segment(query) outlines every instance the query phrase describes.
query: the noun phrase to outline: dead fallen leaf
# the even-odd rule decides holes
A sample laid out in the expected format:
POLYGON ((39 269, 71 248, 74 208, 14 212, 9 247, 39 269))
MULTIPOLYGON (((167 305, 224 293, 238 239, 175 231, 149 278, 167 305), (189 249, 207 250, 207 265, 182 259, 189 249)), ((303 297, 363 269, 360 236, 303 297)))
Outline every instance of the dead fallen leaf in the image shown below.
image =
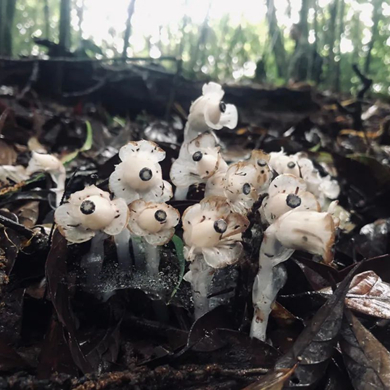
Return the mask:
MULTIPOLYGON (((390 284, 383 282, 381 278, 373 271, 366 271, 355 276, 352 281, 345 301, 347 307, 355 311, 378 318, 390 319, 390 284)), ((321 293, 332 294, 331 287, 320 290, 321 293)))
POLYGON ((343 358, 355 390, 390 389, 390 353, 360 322, 349 310, 345 310, 345 316, 341 332, 342 338, 340 341, 340 346, 343 353, 343 358))

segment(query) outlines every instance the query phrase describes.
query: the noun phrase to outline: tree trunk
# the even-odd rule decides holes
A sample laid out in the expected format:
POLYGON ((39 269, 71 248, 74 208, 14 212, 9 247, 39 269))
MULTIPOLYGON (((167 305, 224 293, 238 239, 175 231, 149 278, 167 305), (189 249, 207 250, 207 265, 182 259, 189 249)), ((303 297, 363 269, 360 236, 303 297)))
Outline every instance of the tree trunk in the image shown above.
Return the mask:
POLYGON ((70 0, 61 0, 60 7, 60 12, 59 35, 59 55, 62 56, 66 54, 69 51, 71 42, 70 41, 70 30, 71 8, 71 4, 70 0))
POLYGON ((190 72, 192 73, 196 71, 196 65, 201 54, 204 58, 204 54, 206 49, 206 44, 208 32, 208 27, 209 17, 211 6, 212 1, 210 0, 209 0, 208 7, 206 14, 201 27, 198 42, 195 47, 191 62, 190 63, 190 72))
POLYGON ((333 0, 329 7, 330 18, 329 22, 328 35, 329 36, 328 43, 329 47, 328 56, 328 72, 327 77, 329 85, 330 86, 334 85, 333 84, 335 66, 334 57, 335 35, 336 22, 337 18, 337 14, 338 4, 339 0, 333 0))
POLYGON ((365 57, 364 72, 366 74, 368 74, 370 69, 371 55, 372 50, 374 46, 375 40, 377 36, 378 30, 378 24, 380 19, 381 13, 381 5, 382 1, 380 0, 374 0, 373 3, 373 12, 372 17, 373 25, 371 30, 371 34, 372 34, 366 58, 365 57))
POLYGON ((129 41, 131 34, 131 21, 134 13, 135 5, 136 0, 130 0, 128 7, 128 11, 126 23, 126 27, 124 35, 124 43, 123 47, 122 56, 124 59, 127 58, 127 50, 129 45, 129 41))
POLYGON ((45 31, 44 29, 45 38, 48 40, 50 40, 50 20, 49 7, 48 0, 44 0, 44 6, 43 10, 44 16, 44 21, 45 31))
POLYGON ((12 55, 12 31, 16 5, 16 0, 1 0, 0 3, 0 55, 11 57, 12 55))
POLYGON ((269 36, 271 40, 271 44, 270 51, 275 53, 275 60, 277 68, 278 77, 282 78, 286 78, 287 68, 286 53, 283 41, 283 38, 277 22, 275 6, 274 0, 267 0, 267 19, 269 30, 269 36))
POLYGON ((342 35, 344 31, 344 21, 345 5, 345 1, 341 1, 340 6, 339 14, 338 31, 337 50, 337 54, 339 58, 337 62, 335 62, 334 83, 334 89, 336 92, 340 91, 340 79, 341 57, 341 43, 342 35))
POLYGON ((300 11, 300 18, 299 25, 300 37, 299 42, 306 43, 308 42, 309 29, 308 24, 308 22, 309 0, 302 0, 302 3, 300 11))
POLYGON ((84 14, 84 0, 82 0, 81 3, 81 5, 77 7, 78 24, 79 32, 79 43, 81 47, 83 33, 82 26, 84 14))

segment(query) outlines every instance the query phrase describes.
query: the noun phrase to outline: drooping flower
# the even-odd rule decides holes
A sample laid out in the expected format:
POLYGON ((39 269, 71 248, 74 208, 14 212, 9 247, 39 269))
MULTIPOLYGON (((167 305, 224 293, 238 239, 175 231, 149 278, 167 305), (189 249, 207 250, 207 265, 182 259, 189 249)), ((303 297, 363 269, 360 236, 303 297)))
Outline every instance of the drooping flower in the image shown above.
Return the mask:
POLYGON ((180 215, 178 211, 171 206, 164 203, 145 202, 144 200, 140 199, 133 202, 129 205, 130 212, 129 227, 130 231, 135 235, 144 238, 150 245, 163 245, 170 241, 175 232, 175 226, 179 223, 180 215))
POLYGON ((56 185, 56 189, 52 191, 56 193, 56 199, 57 206, 59 206, 65 187, 66 175, 66 171, 64 166, 58 158, 53 155, 49 154, 44 154, 33 151, 32 156, 26 169, 26 174, 30 175, 37 172, 44 172, 49 174, 53 181, 56 185))
POLYGON ((248 227, 249 223, 246 217, 238 213, 232 212, 231 208, 226 199, 219 197, 209 197, 204 199, 198 204, 187 208, 182 218, 184 231, 183 236, 185 244, 184 252, 185 256, 188 261, 193 261, 197 255, 201 254, 209 267, 216 268, 221 268, 233 264, 239 260, 242 251, 241 236, 242 232, 248 227))
POLYGON ((228 168, 224 182, 224 193, 233 210, 242 214, 246 214, 251 209, 253 205, 258 199, 260 195, 268 186, 268 171, 264 168, 263 173, 253 164, 249 162, 239 162, 231 165, 228 168))
POLYGON ((79 243, 87 241, 93 237, 99 232, 103 232, 109 235, 116 235, 122 232, 126 227, 128 220, 129 212, 125 201, 120 198, 111 200, 108 192, 103 191, 93 185, 85 188, 84 190, 73 193, 70 197, 68 201, 57 208, 54 215, 60 233, 71 243, 79 243))
POLYGON ((170 184, 162 179, 162 173, 160 163, 165 157, 165 153, 158 145, 150 141, 142 140, 137 142, 133 141, 122 147, 119 152, 119 156, 122 162, 116 166, 115 170, 111 175, 109 181, 110 190, 114 193, 115 197, 122 198, 129 204, 135 200, 142 198, 146 201, 160 202, 164 202, 168 200, 172 197, 172 188, 170 184))
POLYGON ((185 144, 181 150, 179 158, 173 163, 170 173, 170 177, 175 186, 180 187, 189 187, 190 185, 204 183, 219 170, 226 171, 227 166, 220 153, 220 148, 217 144, 215 138, 212 134, 207 132, 200 135, 187 144, 185 144))
POLYGON ((222 100, 225 92, 219 84, 210 81, 208 84, 204 84, 202 90, 202 96, 193 102, 191 106, 184 134, 184 141, 188 142, 197 137, 199 133, 203 133, 208 129, 219 130, 225 127, 232 129, 237 126, 238 119, 238 115, 236 107, 230 104, 225 104, 222 100))
POLYGON ((306 190, 306 184, 304 180, 289 174, 283 174, 276 177, 271 183, 268 190, 268 196, 263 201, 259 210, 263 223, 271 224, 279 218, 280 216, 293 209, 298 210, 307 210, 320 211, 320 206, 315 196, 306 190))
POLYGON ((325 263, 331 263, 333 259, 332 249, 335 239, 335 233, 336 227, 331 214, 324 212, 292 210, 278 218, 275 223, 268 228, 265 233, 267 238, 264 253, 267 256, 272 260, 273 254, 280 251, 280 246, 291 250, 301 250, 313 254, 322 256, 325 263))

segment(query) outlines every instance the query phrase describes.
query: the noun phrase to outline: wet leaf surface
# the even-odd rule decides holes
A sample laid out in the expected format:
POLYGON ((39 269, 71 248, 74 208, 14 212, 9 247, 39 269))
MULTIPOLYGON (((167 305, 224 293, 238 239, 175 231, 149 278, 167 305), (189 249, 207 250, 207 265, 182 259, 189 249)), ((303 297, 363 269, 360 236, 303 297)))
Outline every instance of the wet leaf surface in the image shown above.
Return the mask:
POLYGON ((349 274, 334 293, 315 315, 309 324, 300 335, 290 350, 277 361, 276 368, 291 368, 297 365, 293 375, 285 385, 285 388, 309 388, 316 385, 322 378, 325 375, 326 369, 333 354, 333 349, 336 345, 342 322, 344 305, 344 301, 350 283, 356 270, 355 267, 349 274))
POLYGON ((340 347, 343 353, 343 358, 350 377, 354 387, 357 390, 382 389, 386 389, 390 388, 390 353, 360 322, 353 314, 346 310, 341 333, 340 347))

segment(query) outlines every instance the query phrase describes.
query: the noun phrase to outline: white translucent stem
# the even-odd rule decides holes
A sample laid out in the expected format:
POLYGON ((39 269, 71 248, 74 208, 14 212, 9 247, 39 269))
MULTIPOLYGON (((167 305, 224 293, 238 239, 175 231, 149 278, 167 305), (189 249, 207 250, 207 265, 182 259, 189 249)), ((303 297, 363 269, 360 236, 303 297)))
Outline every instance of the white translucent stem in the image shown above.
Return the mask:
POLYGON ((56 207, 60 207, 61 201, 63 197, 65 187, 66 175, 65 171, 61 171, 61 172, 53 174, 51 174, 51 177, 53 181, 56 185, 56 189, 52 191, 55 192, 56 196, 56 207))
POLYGON ((149 276, 155 279, 158 279, 159 275, 160 255, 159 251, 159 247, 150 244, 145 241, 144 241, 146 264, 146 266, 147 272, 149 276))
POLYGON ((194 309, 194 313, 195 319, 199 318, 205 314, 210 310, 210 301, 208 297, 211 284, 214 272, 214 269, 207 265, 203 259, 203 255, 199 255, 190 265, 190 275, 188 275, 187 279, 191 284, 192 291, 193 297, 194 309))
POLYGON ((131 238, 132 246, 134 257, 134 263, 135 267, 139 272, 139 270, 143 270, 145 265, 144 256, 145 249, 144 248, 144 241, 141 237, 133 236, 131 238))
POLYGON ((250 332, 250 336, 265 342, 266 337, 266 333, 270 312, 271 314, 272 306, 276 298, 279 291, 285 283, 287 276, 283 266, 280 265, 273 268, 269 265, 260 269, 254 283, 252 295, 253 296, 254 314, 252 321, 250 332))
POLYGON ((190 187, 177 187, 175 191, 175 197, 174 195, 175 200, 186 200, 189 188, 190 187))
POLYGON ((90 251, 85 255, 83 257, 81 261, 81 266, 84 270, 86 275, 86 286, 88 290, 92 290, 96 289, 99 278, 101 271, 104 259, 104 241, 107 236, 105 233, 98 233, 91 239, 91 244, 90 251))
POLYGON ((278 293, 285 283, 287 277, 283 266, 277 265, 290 258, 294 251, 293 249, 286 248, 282 246, 275 236, 275 225, 271 225, 266 231, 264 235, 262 244, 260 248, 259 261, 259 270, 254 282, 252 294, 252 298, 254 309, 254 315, 251 326, 250 336, 260 340, 265 341, 269 316, 272 309, 272 305, 276 299, 278 293))
POLYGON ((131 267, 132 263, 130 254, 130 250, 129 246, 130 242, 130 231, 126 228, 119 234, 114 236, 114 240, 116 245, 117 251, 117 256, 120 270, 127 273, 131 273, 131 267))

